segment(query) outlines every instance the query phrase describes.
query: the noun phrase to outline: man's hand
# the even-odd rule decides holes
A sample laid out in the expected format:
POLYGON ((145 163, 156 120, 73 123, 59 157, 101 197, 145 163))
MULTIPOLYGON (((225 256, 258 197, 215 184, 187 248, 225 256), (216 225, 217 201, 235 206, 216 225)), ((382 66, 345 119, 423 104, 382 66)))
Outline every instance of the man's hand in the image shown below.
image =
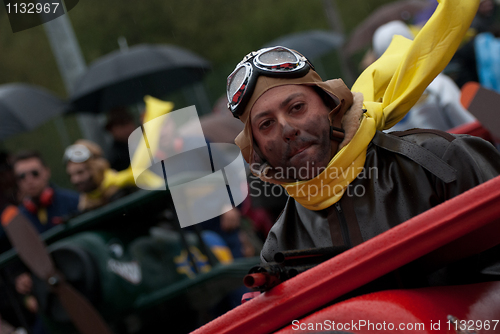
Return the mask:
POLYGON ((15 287, 17 292, 24 295, 28 294, 31 292, 33 283, 31 277, 29 273, 23 273, 15 278, 15 287))

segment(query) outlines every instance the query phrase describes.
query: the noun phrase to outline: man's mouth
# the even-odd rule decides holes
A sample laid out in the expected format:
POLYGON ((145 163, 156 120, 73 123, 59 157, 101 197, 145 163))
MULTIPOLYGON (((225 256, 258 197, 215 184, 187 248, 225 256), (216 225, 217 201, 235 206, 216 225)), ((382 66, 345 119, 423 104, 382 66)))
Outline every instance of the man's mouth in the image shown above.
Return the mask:
POLYGON ((314 143, 310 142, 302 146, 297 148, 292 151, 289 157, 290 159, 304 151, 310 147, 314 143))

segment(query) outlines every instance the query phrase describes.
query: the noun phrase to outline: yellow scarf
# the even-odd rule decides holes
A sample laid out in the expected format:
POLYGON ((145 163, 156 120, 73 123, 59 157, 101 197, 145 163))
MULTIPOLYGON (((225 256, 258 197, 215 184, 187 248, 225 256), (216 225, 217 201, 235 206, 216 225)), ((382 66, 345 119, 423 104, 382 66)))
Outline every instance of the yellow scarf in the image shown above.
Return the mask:
POLYGON ((418 100, 426 88, 445 67, 451 59, 470 25, 479 5, 479 0, 441 0, 434 14, 418 34, 413 42, 400 36, 395 36, 387 51, 374 63, 363 72, 352 87, 351 91, 363 93, 364 99, 364 107, 367 111, 362 118, 360 125, 353 139, 333 157, 325 170, 314 179, 283 184, 283 186, 292 197, 307 209, 314 210, 322 210, 339 201, 348 185, 363 171, 367 148, 377 130, 387 129, 398 123, 418 100))

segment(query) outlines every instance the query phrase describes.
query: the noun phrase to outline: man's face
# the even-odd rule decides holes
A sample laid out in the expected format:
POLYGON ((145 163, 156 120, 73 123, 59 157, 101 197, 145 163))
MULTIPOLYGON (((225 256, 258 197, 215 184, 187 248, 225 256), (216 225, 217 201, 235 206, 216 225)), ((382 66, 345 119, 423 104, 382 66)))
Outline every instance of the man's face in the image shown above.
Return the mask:
POLYGON ((284 178, 304 180, 314 178, 329 163, 331 156, 330 127, 328 119, 329 108, 323 102, 319 95, 310 87, 302 85, 286 85, 273 88, 262 94, 252 107, 250 115, 253 136, 265 159, 275 168, 280 168, 283 172, 288 171, 284 178))
POLYGON ((92 175, 90 170, 86 163, 75 163, 70 161, 67 165, 66 170, 71 182, 76 189, 81 193, 86 193, 95 190, 97 187, 92 178, 92 175))
POLYGON ((50 174, 50 170, 42 164, 42 163, 37 157, 21 160, 14 164, 14 170, 17 180, 19 189, 21 192, 22 196, 27 196, 33 198, 38 197, 49 184, 50 174))

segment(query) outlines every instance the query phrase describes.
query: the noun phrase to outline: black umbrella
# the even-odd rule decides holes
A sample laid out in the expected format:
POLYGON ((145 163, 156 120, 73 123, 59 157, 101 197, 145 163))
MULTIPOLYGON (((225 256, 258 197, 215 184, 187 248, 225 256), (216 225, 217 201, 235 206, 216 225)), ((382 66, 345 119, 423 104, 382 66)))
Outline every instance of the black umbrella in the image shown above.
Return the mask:
POLYGON ((338 48, 342 45, 344 40, 343 36, 337 33, 318 30, 309 31, 291 34, 276 39, 266 44, 265 47, 276 46, 284 46, 295 50, 299 52, 309 59, 314 59, 319 57, 338 48))
POLYGON ((26 84, 8 84, 0 86, 0 141, 16 134, 32 130, 52 118, 64 112, 67 106, 65 102, 49 92, 41 88, 26 84))
POLYGON ((156 97, 160 97, 181 87, 200 80, 209 68, 209 62, 185 49, 169 45, 156 45, 140 44, 124 51, 115 51, 98 59, 90 65, 86 72, 77 82, 73 93, 70 98, 74 110, 83 111, 101 112, 117 106, 129 105, 142 101, 143 97, 148 94, 156 97))

